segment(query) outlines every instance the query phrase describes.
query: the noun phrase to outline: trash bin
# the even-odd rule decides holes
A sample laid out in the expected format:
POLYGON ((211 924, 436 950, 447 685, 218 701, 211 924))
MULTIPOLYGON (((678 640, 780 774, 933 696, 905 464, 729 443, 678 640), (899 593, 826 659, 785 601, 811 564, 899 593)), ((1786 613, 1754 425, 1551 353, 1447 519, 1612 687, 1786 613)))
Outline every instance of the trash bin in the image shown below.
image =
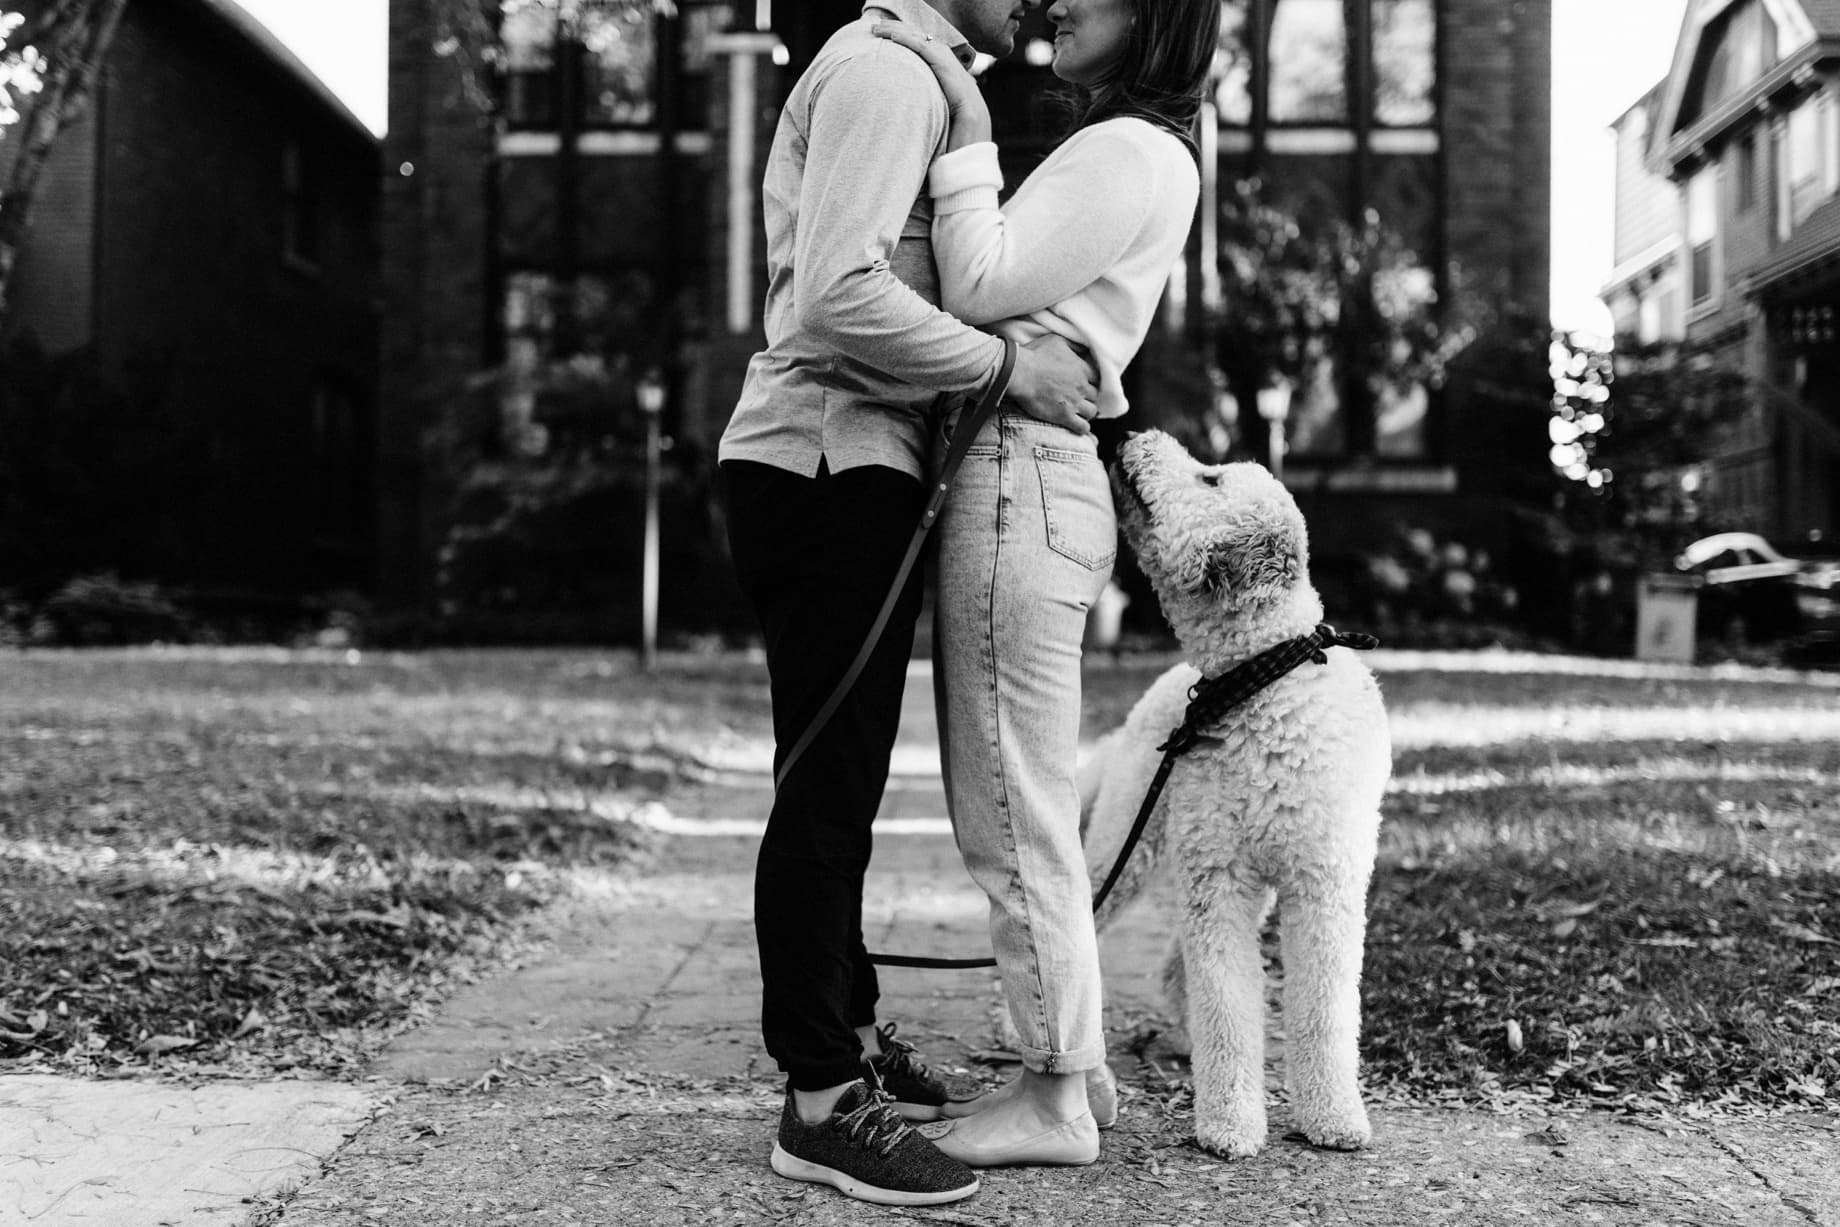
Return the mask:
POLYGON ((1636 659, 1692 663, 1695 654, 1696 622, 1699 590, 1704 580, 1698 576, 1651 572, 1638 578, 1636 610, 1636 659))

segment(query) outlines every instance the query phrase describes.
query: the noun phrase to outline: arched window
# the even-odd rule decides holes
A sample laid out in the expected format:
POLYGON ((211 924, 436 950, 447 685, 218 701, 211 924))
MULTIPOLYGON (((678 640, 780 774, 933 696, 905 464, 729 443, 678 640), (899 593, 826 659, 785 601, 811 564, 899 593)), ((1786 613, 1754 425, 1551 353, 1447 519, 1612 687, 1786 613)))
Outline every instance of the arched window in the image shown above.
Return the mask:
POLYGON ((1681 122, 1689 124, 1715 110, 1721 103, 1744 91, 1778 60, 1776 24, 1758 0, 1746 0, 1708 23, 1701 37, 1697 62, 1690 77, 1687 96, 1682 105, 1681 122))

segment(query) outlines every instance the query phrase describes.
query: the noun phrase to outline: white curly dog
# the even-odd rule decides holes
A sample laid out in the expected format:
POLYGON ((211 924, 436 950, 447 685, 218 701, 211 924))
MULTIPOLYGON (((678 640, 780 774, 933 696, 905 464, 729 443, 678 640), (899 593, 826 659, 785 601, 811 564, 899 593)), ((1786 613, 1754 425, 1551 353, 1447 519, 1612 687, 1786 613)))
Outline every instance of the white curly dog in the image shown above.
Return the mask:
MULTIPOLYGON (((1391 769, 1390 739, 1378 685, 1353 650, 1335 646, 1324 664, 1307 661, 1236 708, 1203 742, 1178 759, 1143 839, 1097 919, 1101 927, 1142 888, 1159 860, 1172 870, 1181 903, 1180 929, 1162 977, 1172 1011, 1185 1017, 1192 1047, 1197 1139, 1208 1151, 1235 1157, 1255 1155, 1267 1140, 1261 927, 1275 899, 1279 912, 1287 1080, 1296 1127, 1317 1146, 1356 1150, 1372 1135, 1357 1083, 1361 974, 1367 890, 1376 852, 1381 800, 1391 769)), ((1306 525, 1291 495, 1264 467, 1254 464, 1201 465, 1167 434, 1152 431, 1127 440, 1112 471, 1121 524, 1187 659, 1156 680, 1120 728, 1107 735, 1081 769, 1082 829, 1096 884, 1110 870, 1162 758, 1157 748, 1183 719, 1191 685, 1318 627, 1325 611, 1308 577, 1306 525)))

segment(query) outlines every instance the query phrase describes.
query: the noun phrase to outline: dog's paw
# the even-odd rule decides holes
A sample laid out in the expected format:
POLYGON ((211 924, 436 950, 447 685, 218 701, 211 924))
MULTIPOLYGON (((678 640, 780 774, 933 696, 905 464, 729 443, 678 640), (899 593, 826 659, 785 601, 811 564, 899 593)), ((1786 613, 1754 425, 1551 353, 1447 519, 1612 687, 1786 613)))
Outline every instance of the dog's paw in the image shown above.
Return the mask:
POLYGON ((1231 1159, 1250 1158, 1261 1152, 1266 1140, 1266 1131, 1262 1123, 1255 1126, 1251 1124, 1227 1125, 1217 1122, 1198 1121, 1195 1140, 1201 1148, 1215 1155, 1231 1159))
POLYGON ((1286 1135, 1287 1138, 1306 1141, 1317 1148, 1340 1151, 1356 1151, 1366 1148, 1371 1141, 1372 1130, 1363 1112, 1358 1118, 1332 1121, 1300 1121, 1298 1129, 1286 1135))

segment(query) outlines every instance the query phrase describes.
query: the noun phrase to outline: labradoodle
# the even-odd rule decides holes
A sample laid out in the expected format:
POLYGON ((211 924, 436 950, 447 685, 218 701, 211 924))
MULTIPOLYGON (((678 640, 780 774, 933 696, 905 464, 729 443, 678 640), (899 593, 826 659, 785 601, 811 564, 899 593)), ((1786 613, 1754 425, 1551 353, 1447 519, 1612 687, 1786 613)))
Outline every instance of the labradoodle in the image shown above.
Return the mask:
MULTIPOLYGON (((1372 1136, 1356 1080, 1366 893, 1376 852, 1382 795, 1391 769, 1390 739, 1378 685, 1354 651, 1336 646, 1325 665, 1307 661, 1250 699, 1178 761, 1138 849, 1097 919, 1101 926, 1142 887, 1158 861, 1170 868, 1181 902, 1179 932, 1162 977, 1172 1011, 1185 1016, 1192 1045, 1198 1142, 1209 1151, 1234 1157, 1255 1155, 1266 1141, 1262 924, 1275 900, 1280 920, 1285 1064, 1295 1124, 1317 1146, 1356 1150, 1372 1136)), ((1286 639, 1310 634, 1323 618, 1323 606, 1308 577, 1306 525, 1290 493, 1265 468, 1249 463, 1201 465, 1167 434, 1152 431, 1129 439, 1112 470, 1123 530, 1187 657, 1154 683, 1121 727, 1107 736, 1081 769, 1082 830, 1096 883, 1112 865, 1161 759, 1157 747, 1183 719, 1190 687, 1201 675, 1214 676, 1286 639)))

